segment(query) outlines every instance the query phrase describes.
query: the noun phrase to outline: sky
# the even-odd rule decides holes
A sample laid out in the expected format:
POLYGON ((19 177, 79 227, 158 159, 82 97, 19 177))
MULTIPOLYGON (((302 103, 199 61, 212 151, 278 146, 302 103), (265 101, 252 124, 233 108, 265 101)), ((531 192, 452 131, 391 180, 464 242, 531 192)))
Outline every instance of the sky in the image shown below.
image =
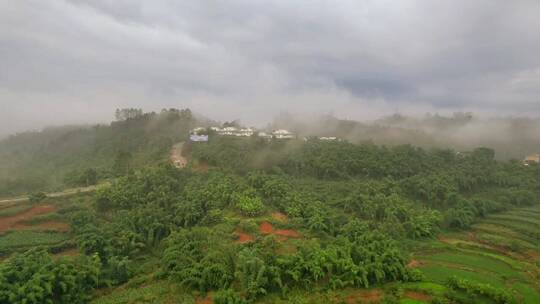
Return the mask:
POLYGON ((274 116, 283 111, 304 115, 329 114, 348 119, 372 119, 381 115, 468 111, 483 115, 540 116, 540 0, 474 0, 339 0, 283 0, 279 1, 233 0, 152 1, 130 0, 0 0, 0 136, 48 125, 105 122, 112 120, 115 108, 134 107, 157 111, 163 108, 189 108, 208 117, 220 120, 240 119, 247 124, 259 125, 271 121, 274 116))

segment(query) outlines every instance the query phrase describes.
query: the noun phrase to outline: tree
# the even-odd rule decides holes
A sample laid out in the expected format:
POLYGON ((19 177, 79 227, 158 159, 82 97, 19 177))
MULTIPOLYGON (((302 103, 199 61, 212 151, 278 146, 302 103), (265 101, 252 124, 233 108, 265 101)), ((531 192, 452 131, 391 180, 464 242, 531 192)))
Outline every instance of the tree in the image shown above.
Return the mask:
POLYGON ((264 206, 261 199, 257 196, 253 194, 248 192, 240 193, 234 195, 235 205, 243 214, 252 216, 260 214, 264 210, 264 206))
POLYGON ((131 164, 133 156, 130 152, 120 150, 120 151, 117 152, 114 162, 113 167, 113 171, 116 176, 121 176, 126 174, 130 172, 131 168, 131 164))
POLYGON ((0 264, 0 303, 26 303, 30 304, 51 303, 67 304, 72 303, 87 303, 90 299, 90 293, 97 285, 100 272, 100 265, 99 260, 93 257, 81 257, 75 260, 63 258, 54 261, 49 254, 43 250, 31 250, 21 254, 17 254, 0 264))

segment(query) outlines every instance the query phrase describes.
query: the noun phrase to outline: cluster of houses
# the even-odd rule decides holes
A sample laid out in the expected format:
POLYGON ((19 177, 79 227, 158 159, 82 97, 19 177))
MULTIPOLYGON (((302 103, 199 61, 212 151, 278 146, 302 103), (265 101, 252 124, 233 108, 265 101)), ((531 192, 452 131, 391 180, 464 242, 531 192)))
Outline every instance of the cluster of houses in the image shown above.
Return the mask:
POLYGON ((216 127, 211 127, 210 129, 216 133, 220 135, 231 136, 247 137, 251 136, 255 134, 256 130, 252 128, 247 128, 227 127, 222 128, 216 127))
POLYGON ((296 137, 294 133, 284 129, 273 130, 272 132, 266 132, 258 131, 253 128, 248 128, 226 127, 221 128, 217 127, 211 127, 208 129, 203 127, 199 127, 194 129, 190 132, 190 140, 196 142, 204 142, 208 141, 208 134, 210 130, 216 134, 223 136, 249 137, 254 135, 262 138, 271 139, 273 138, 278 139, 292 139, 296 137))

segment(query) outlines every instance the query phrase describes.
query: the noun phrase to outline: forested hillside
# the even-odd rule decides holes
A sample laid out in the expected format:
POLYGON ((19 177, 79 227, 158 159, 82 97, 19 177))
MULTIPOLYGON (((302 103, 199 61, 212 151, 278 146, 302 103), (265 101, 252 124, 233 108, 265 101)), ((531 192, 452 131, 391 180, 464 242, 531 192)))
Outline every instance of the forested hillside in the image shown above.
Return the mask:
POLYGON ((323 116, 312 120, 304 119, 291 115, 283 114, 275 118, 273 126, 287 128, 303 136, 337 136, 354 143, 371 142, 376 144, 392 146, 406 144, 410 144, 428 149, 433 148, 451 148, 457 151, 470 151, 479 146, 489 147, 497 152, 496 158, 501 160, 516 159, 522 160, 526 155, 540 151, 540 120, 536 118, 512 117, 487 118, 477 117, 470 113, 458 112, 448 116, 436 114, 428 114, 418 117, 396 114, 371 121, 365 122, 341 119, 331 116, 323 116))
POLYGON ((47 128, 42 131, 21 133, 0 141, 0 196, 7 196, 42 190, 47 191, 91 184, 99 180, 122 175, 133 169, 166 160, 168 152, 173 143, 186 139, 189 129, 194 126, 195 120, 190 110, 165 109, 159 113, 145 113, 136 109, 117 110, 116 120, 109 125, 74 126, 47 128))
MULTIPOLYGON (((33 303, 83 303, 91 300, 95 303, 288 303, 363 303, 368 301, 386 303, 531 303, 538 299, 538 257, 540 237, 536 228, 540 189, 540 166, 524 166, 519 162, 494 160, 494 150, 479 147, 467 156, 451 150, 426 150, 408 145, 387 147, 370 144, 355 145, 345 141, 297 140, 285 141, 211 136, 208 143, 192 143, 188 168, 178 170, 169 164, 152 165, 131 171, 101 188, 92 196, 62 203, 58 218, 69 221, 71 243, 56 244, 13 255, 0 265, 0 303, 22 302, 33 303), (504 235, 519 237, 520 241, 512 242, 480 231, 487 229, 506 229, 504 235), (63 247, 75 246, 77 257, 56 259, 49 255, 61 251, 63 247), (526 214, 526 220, 515 222, 513 214, 526 214), (495 227, 497 215, 507 226, 495 227), (474 231, 474 238, 466 237, 468 231, 474 231)), ((26 249, 19 246, 6 253, 22 252, 26 249)))

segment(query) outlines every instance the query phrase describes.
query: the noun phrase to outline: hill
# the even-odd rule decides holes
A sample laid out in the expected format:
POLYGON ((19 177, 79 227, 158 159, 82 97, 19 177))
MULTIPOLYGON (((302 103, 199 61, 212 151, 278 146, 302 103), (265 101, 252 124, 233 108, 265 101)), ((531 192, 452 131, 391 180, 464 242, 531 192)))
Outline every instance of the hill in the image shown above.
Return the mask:
POLYGON ((5 224, 0 235, 0 245, 5 258, 0 267, 0 303, 32 297, 42 302, 52 298, 58 303, 376 303, 535 303, 540 299, 538 288, 538 219, 540 200, 540 166, 524 166, 519 162, 494 160, 494 150, 479 147, 466 156, 451 150, 427 150, 409 145, 392 147, 315 139, 267 140, 256 137, 240 138, 211 134, 209 143, 192 143, 189 164, 181 169, 165 163, 135 169, 90 193, 60 198, 41 197, 41 201, 0 206, 0 216, 5 224))
POLYGON ((58 190, 68 187, 89 185, 101 180, 125 174, 131 170, 166 160, 171 146, 175 143, 186 139, 189 129, 195 125, 195 119, 189 109, 183 110, 171 109, 156 113, 144 113, 140 110, 132 109, 123 109, 117 111, 117 120, 107 125, 81 126, 71 126, 48 128, 38 132, 27 132, 11 136, 0 142, 0 196, 9 196, 29 192, 58 190))

